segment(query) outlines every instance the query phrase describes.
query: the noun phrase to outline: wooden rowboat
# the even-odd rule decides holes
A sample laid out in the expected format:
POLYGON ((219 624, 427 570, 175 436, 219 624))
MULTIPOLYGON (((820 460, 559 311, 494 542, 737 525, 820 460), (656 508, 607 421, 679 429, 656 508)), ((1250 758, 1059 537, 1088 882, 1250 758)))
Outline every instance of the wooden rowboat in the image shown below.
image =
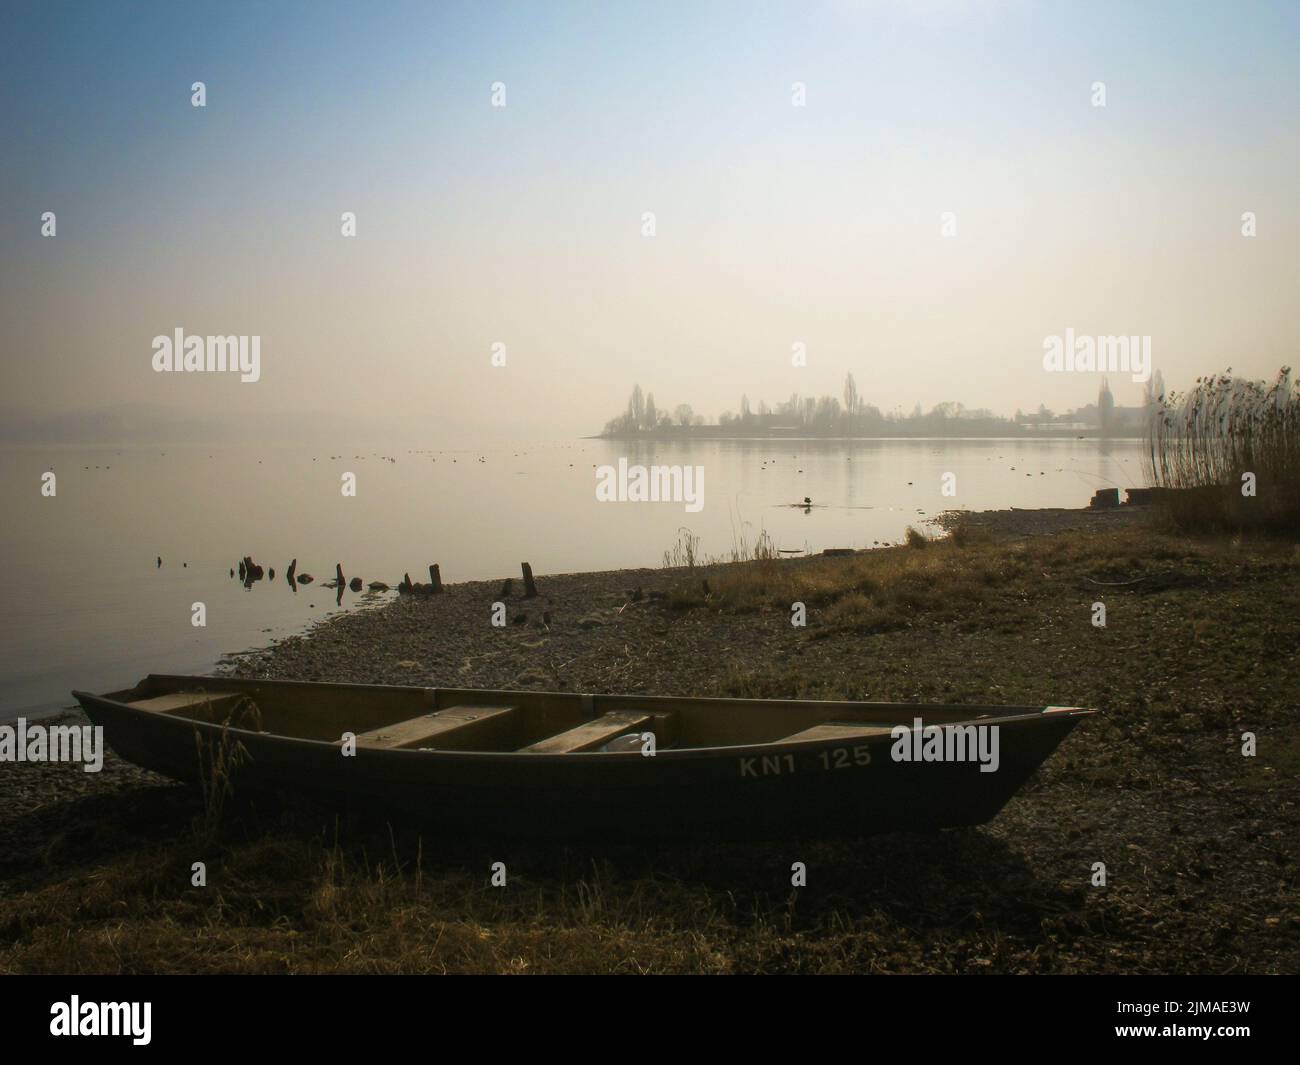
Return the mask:
POLYGON ((126 760, 184 782, 198 781, 205 751, 236 748, 235 790, 296 792, 348 807, 375 807, 455 833, 619 841, 641 838, 764 838, 851 835, 981 824, 994 816, 1083 716, 1095 711, 1070 707, 1014 707, 628 696, 335 684, 151 675, 132 688, 103 695, 72 693, 115 751, 126 760))

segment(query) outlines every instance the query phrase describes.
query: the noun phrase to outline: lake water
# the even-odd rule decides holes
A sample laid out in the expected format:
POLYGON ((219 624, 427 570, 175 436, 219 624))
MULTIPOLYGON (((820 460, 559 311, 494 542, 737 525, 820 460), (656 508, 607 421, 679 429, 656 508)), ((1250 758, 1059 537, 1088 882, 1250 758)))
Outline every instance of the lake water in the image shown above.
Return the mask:
POLYGON ((0 450, 0 482, 7 502, 3 566, 9 598, 0 620, 0 719, 65 706, 71 687, 103 691, 129 685, 148 672, 207 672, 220 657, 297 631, 334 611, 364 605, 360 594, 344 592, 341 608, 323 584, 341 561, 346 575, 396 584, 407 570, 419 582, 436 561, 445 582, 517 576, 524 560, 539 574, 660 565, 684 527, 699 537, 704 556, 729 556, 734 546, 767 533, 782 550, 815 551, 899 541, 908 527, 946 510, 1084 506, 1097 488, 1143 484, 1139 441, 1055 440, 722 441, 637 443, 585 440, 485 451, 378 451, 197 446, 140 449, 29 447, 0 450), (598 502, 596 466, 616 465, 621 456, 631 464, 704 467, 704 507, 690 514, 681 502, 598 502), (246 589, 228 573, 246 553, 278 575, 246 589), (317 582, 293 591, 281 577, 293 557, 317 582), (41 496, 44 472, 56 473, 56 495, 41 496), (356 497, 342 495, 342 474, 356 474, 356 497), (956 497, 941 495, 943 474, 955 473, 956 497), (206 607, 206 627, 191 625, 192 604, 206 607), (789 506, 807 497, 816 505, 810 510, 789 506))

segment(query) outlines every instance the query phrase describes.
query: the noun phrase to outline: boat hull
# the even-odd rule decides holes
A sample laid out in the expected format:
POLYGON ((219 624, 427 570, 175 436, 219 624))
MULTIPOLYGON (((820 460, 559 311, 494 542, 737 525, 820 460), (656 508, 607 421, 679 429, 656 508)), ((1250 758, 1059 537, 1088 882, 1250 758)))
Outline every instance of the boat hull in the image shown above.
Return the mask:
POLYGON ((236 793, 294 793, 346 810, 369 810, 452 834, 614 842, 643 839, 694 840, 853 836, 903 830, 924 831, 981 824, 994 816, 1075 726, 1083 713, 1038 714, 979 721, 1000 727, 999 760, 996 771, 986 773, 976 761, 898 761, 892 756, 895 740, 885 733, 856 743, 837 740, 662 750, 650 758, 640 753, 527 754, 487 751, 360 749, 346 758, 336 743, 265 733, 143 711, 114 698, 76 691, 75 696, 117 754, 135 764, 186 783, 196 784, 211 765, 200 754, 226 748, 239 751, 231 774, 236 793))

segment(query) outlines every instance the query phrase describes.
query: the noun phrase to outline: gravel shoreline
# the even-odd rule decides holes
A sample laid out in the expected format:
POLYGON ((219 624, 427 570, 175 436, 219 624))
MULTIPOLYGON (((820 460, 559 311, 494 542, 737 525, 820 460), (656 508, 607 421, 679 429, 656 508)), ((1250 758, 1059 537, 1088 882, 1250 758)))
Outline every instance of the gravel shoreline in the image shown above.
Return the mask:
MULTIPOLYGON (((724 571, 730 562, 685 569, 632 569, 538 576, 538 598, 524 599, 520 580, 511 580, 511 594, 502 596, 503 579, 447 585, 443 594, 429 598, 405 596, 376 607, 323 619, 306 632, 236 656, 224 671, 233 676, 343 682, 578 691, 596 694, 635 693, 678 695, 713 693, 725 661, 702 648, 743 646, 746 659, 780 663, 792 653, 787 619, 778 614, 728 614, 721 634, 717 614, 690 612, 666 615, 657 602, 685 579, 704 582, 724 571), (493 603, 506 606, 507 625, 491 626, 493 603)), ((940 529, 963 520, 1010 539, 1081 529, 1100 531, 1130 526, 1146 517, 1147 508, 1124 507, 1110 510, 1062 509, 950 512, 933 520, 940 529)), ((808 556, 783 559, 781 565, 798 567, 808 556)))

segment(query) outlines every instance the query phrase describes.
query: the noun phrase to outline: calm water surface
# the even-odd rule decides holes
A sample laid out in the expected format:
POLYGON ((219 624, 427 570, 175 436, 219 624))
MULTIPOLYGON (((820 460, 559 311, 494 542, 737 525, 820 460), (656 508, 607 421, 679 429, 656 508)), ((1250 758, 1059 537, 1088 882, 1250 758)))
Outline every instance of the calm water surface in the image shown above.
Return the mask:
POLYGON ((144 449, 0 449, 0 484, 9 503, 4 540, 8 601, 0 621, 0 719, 68 705, 70 688, 105 690, 129 685, 148 672, 206 672, 224 654, 271 642, 333 612, 365 605, 360 594, 344 592, 341 608, 322 585, 341 561, 346 575, 395 584, 407 570, 414 580, 427 580, 427 564, 439 562, 444 582, 517 576, 521 560, 543 574, 659 565, 684 528, 699 537, 702 554, 724 556, 765 531, 781 549, 800 551, 898 541, 908 527, 946 510, 1085 505, 1095 488, 1141 485, 1140 441, 1040 440, 773 441, 641 442, 579 441, 482 451, 436 451, 187 446, 144 449), (630 463, 704 467, 704 509, 690 514, 681 503, 600 503, 595 498, 596 466, 630 463), (245 553, 278 572, 247 590, 228 575, 245 553), (292 557, 317 581, 294 592, 281 577, 292 557), (40 496, 41 475, 49 469, 57 474, 57 496, 40 496), (356 473, 357 495, 347 499, 340 491, 342 473, 356 473), (206 605, 207 626, 193 627, 190 612, 197 601, 206 605), (941 477, 956 474, 957 497, 941 496, 941 477), (814 509, 790 507, 808 496, 814 509))

